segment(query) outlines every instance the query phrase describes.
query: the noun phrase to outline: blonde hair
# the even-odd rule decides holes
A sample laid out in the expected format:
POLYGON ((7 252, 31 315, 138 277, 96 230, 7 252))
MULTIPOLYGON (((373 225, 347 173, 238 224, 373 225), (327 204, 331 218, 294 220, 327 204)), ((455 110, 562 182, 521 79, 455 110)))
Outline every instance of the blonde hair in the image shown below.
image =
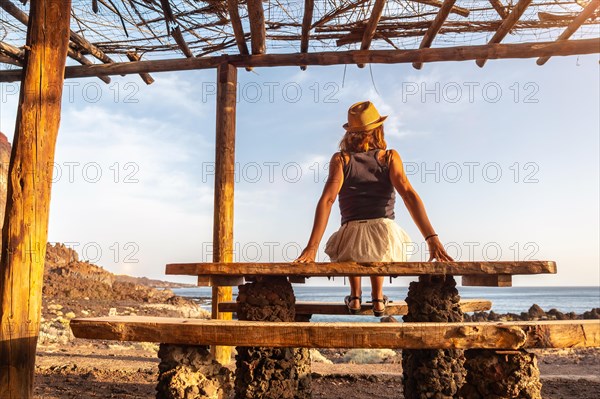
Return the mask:
POLYGON ((339 147, 342 152, 365 152, 374 149, 379 149, 384 150, 387 148, 387 144, 384 138, 384 132, 383 125, 381 125, 369 131, 347 131, 340 142, 339 147))

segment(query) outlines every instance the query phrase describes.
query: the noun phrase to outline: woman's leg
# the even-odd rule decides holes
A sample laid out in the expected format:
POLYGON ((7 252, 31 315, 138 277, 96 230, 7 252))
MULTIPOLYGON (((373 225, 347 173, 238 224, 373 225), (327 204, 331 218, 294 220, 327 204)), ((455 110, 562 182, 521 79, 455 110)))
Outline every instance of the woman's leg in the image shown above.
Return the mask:
MULTIPOLYGON (((372 290, 371 293, 372 299, 383 299, 383 290, 384 276, 370 276, 372 290)), ((384 304, 381 302, 373 302, 373 310, 380 311, 384 309, 384 304)))
MULTIPOLYGON (((350 296, 355 297, 361 297, 362 295, 361 282, 361 277, 359 276, 352 276, 347 278, 349 278, 350 287, 351 291, 350 296)), ((352 300, 350 303, 350 307, 354 309, 358 309, 360 306, 360 302, 357 300, 352 300)))

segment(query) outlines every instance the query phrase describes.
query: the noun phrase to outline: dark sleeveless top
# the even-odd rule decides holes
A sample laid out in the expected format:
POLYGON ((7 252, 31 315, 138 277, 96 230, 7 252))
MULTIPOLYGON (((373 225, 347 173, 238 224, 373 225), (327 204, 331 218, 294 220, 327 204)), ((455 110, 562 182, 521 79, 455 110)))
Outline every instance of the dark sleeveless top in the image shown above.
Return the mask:
POLYGON ((365 152, 355 153, 349 153, 349 161, 343 165, 344 182, 339 193, 339 203, 342 219, 340 223, 344 224, 349 221, 366 219, 385 218, 394 219, 395 191, 389 176, 389 167, 378 162, 377 155, 380 150, 376 149, 365 152))

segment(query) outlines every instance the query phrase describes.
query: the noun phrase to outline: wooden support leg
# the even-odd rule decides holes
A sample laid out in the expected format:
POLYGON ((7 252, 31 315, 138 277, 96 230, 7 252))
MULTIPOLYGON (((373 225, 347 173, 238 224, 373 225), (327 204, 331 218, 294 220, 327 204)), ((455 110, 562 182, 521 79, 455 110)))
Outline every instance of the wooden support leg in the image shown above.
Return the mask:
POLYGON ((59 127, 64 70, 69 39, 70 1, 37 0, 31 2, 26 51, 8 182, 6 211, 2 237, 2 254, 0 264, 0 397, 10 399, 27 399, 33 397, 33 382, 36 347, 40 323, 43 274, 46 249, 52 173, 55 145, 59 127))
MULTIPOLYGON (((402 359, 404 383, 404 395, 405 399, 436 398, 458 398, 460 389, 464 382, 466 373, 464 367, 464 355, 462 350, 449 350, 403 350, 402 359)), ((406 300, 408 307, 408 314, 402 318, 407 322, 462 322, 463 316, 460 306, 460 298, 456 289, 456 282, 452 276, 421 276, 418 282, 411 282, 406 300)))
MULTIPOLYGON (((216 167, 215 174, 213 237, 213 262, 233 262, 233 231, 235 143, 236 99, 237 69, 230 64, 221 64, 217 70, 216 150, 215 163, 216 167)), ((232 300, 232 287, 225 287, 213 286, 212 293, 212 319, 231 319, 233 314, 218 312, 218 303, 232 300)), ((213 347, 213 353, 217 361, 223 364, 229 364, 231 357, 231 351, 229 347, 213 347)))
MULTIPOLYGON (((237 347, 235 389, 236 399, 307 399, 311 397, 310 356, 308 348, 277 348, 255 347, 237 347)), ((239 287, 238 302, 238 319, 243 320, 266 321, 272 322, 295 321, 295 297, 291 285, 285 277, 269 277, 239 287)))

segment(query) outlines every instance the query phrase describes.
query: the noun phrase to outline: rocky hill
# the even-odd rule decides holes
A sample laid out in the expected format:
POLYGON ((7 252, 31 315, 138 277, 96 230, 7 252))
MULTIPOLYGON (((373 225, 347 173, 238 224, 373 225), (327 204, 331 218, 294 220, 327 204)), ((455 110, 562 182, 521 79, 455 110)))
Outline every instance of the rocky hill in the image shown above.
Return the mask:
POLYGON ((169 289, 161 290, 155 287, 173 287, 182 285, 143 278, 112 274, 101 267, 87 262, 80 261, 77 252, 61 243, 47 245, 43 293, 46 298, 61 298, 115 301, 131 300, 143 303, 165 303, 178 304, 186 301, 175 295, 169 289))
POLYGON ((96 265, 86 262, 80 261, 78 253, 62 244, 47 244, 43 292, 42 322, 39 341, 42 344, 65 344, 75 342, 68 326, 70 319, 77 317, 127 315, 208 318, 209 314, 194 301, 177 296, 169 289, 159 289, 161 281, 127 276, 117 276, 96 265), (139 284, 146 282, 150 285, 139 284))

